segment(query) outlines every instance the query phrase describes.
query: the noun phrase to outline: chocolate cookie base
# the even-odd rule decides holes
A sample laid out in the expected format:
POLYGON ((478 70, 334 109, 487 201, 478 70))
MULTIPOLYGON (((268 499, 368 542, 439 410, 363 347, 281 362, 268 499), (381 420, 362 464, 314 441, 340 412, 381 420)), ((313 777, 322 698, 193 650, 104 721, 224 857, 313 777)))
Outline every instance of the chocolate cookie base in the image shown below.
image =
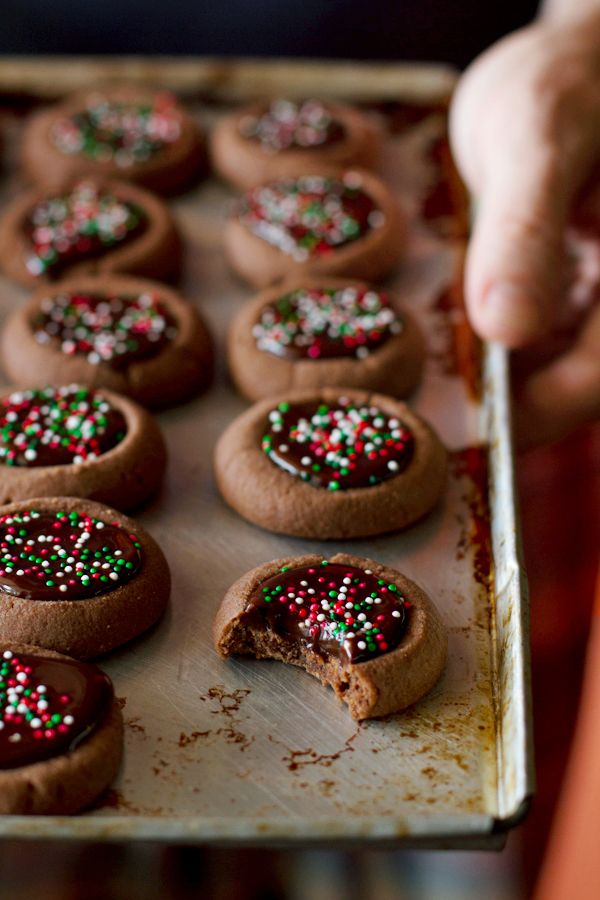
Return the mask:
MULTIPOLYGON (((235 217, 230 218, 225 227, 224 242, 226 256, 233 271, 244 280, 258 288, 265 288, 285 278, 344 276, 370 281, 377 281, 389 273, 401 257, 405 240, 406 226, 405 219, 389 189, 375 176, 363 170, 351 170, 360 177, 362 187, 375 201, 377 207, 384 215, 384 222, 380 227, 371 229, 366 235, 327 253, 310 256, 305 261, 298 261, 253 233, 235 217)), ((340 176, 340 170, 321 169, 307 173, 322 176, 340 176)))
POLYGON ((191 116, 178 106, 182 133, 177 140, 164 146, 157 154, 144 161, 137 162, 124 168, 111 159, 102 160, 81 154, 65 154, 56 147, 50 136, 54 122, 84 110, 91 95, 100 95, 111 102, 152 104, 155 93, 144 88, 128 85, 112 85, 92 90, 78 91, 59 104, 43 110, 31 116, 24 129, 21 153, 21 164, 26 175, 43 190, 59 193, 74 180, 99 177, 119 179, 132 182, 159 194, 172 194, 181 190, 206 171, 206 156, 203 139, 199 128, 191 116))
MULTIPOLYGON (((114 698, 104 718, 89 736, 76 746, 74 750, 40 762, 8 770, 0 770, 0 814, 29 815, 68 815, 86 808, 110 785, 118 773, 123 753, 123 719, 117 702, 114 698)), ((0 652, 10 649, 15 653, 35 653, 57 659, 65 658, 62 654, 24 643, 7 643, 3 635, 0 652)))
MULTIPOLYGON (((103 389, 99 392, 112 406, 123 414, 127 427, 126 435, 120 443, 96 458, 76 464, 25 467, 0 465, 0 504, 27 500, 33 497, 46 497, 67 496, 86 498, 125 510, 133 509, 157 491, 163 479, 167 461, 166 448, 160 429, 150 414, 127 398, 103 389)), ((28 387, 14 387, 14 390, 28 390, 28 387)))
POLYGON ((290 360, 259 349, 252 333, 253 326, 258 322, 262 309, 286 294, 299 289, 342 289, 347 287, 366 288, 366 283, 346 279, 329 277, 321 279, 302 279, 291 281, 265 291, 242 307, 232 323, 229 331, 227 345, 229 371, 236 387, 242 395, 253 401, 291 390, 317 389, 336 386, 379 391, 401 398, 409 396, 420 382, 425 356, 425 345, 422 333, 414 318, 404 310, 400 312, 404 327, 400 334, 391 336, 365 358, 348 357, 290 360))
POLYGON ((242 655, 274 659, 301 667, 327 685, 331 686, 340 700, 347 704, 352 717, 357 720, 384 716, 402 710, 418 701, 436 684, 444 668, 447 654, 447 637, 445 628, 434 605, 421 588, 397 571, 370 560, 341 553, 330 558, 330 562, 371 569, 376 576, 395 583, 411 605, 406 631, 397 647, 373 659, 357 663, 314 652, 293 636, 286 640, 272 630, 253 627, 244 621, 244 611, 251 595, 262 582, 278 573, 282 566, 296 567, 321 564, 323 557, 316 555, 283 558, 260 566, 243 576, 229 589, 215 618, 213 636, 216 649, 221 656, 242 655))
POLYGON ((170 573, 164 555, 152 537, 135 521, 104 505, 69 497, 54 498, 34 498, 24 503, 13 504, 0 508, 1 515, 16 513, 26 508, 54 512, 60 511, 84 513, 106 521, 114 522, 135 533, 140 542, 143 562, 140 571, 129 581, 105 593, 88 599, 74 600, 32 600, 18 597, 0 590, 0 637, 5 641, 31 644, 71 655, 78 659, 86 659, 98 656, 127 642, 145 631, 158 620, 166 608, 170 591, 170 573))
POLYGON ((68 279, 40 288, 25 305, 15 310, 6 323, 0 336, 0 353, 4 370, 15 383, 23 383, 34 370, 42 383, 56 385, 77 383, 121 393, 150 408, 163 408, 189 399, 208 387, 213 377, 213 346, 207 327, 194 307, 174 291, 159 283, 122 276, 88 276, 68 279), (177 325, 177 336, 154 356, 134 362, 125 368, 115 368, 108 363, 91 364, 82 354, 65 355, 57 345, 37 343, 32 324, 44 299, 69 292, 78 292, 103 295, 109 293, 132 295, 148 292, 157 293, 177 325))
POLYGON ((240 123, 244 118, 260 113, 260 105, 254 104, 219 120, 212 132, 210 140, 210 153, 213 169, 225 180, 238 189, 247 190, 271 180, 314 173, 324 167, 336 167, 341 170, 356 167, 370 169, 375 168, 381 153, 382 133, 367 116, 346 105, 328 103, 327 107, 344 128, 345 134, 343 138, 330 144, 311 148, 291 148, 274 152, 265 151, 259 141, 244 137, 240 132, 240 123))
MULTIPOLYGON (((147 216, 147 227, 140 235, 107 252, 101 256, 77 262, 65 268, 64 277, 96 274, 104 276, 119 273, 126 273, 159 280, 170 280, 178 276, 181 264, 181 241, 171 214, 164 203, 148 191, 122 181, 100 178, 94 178, 93 183, 110 192, 120 199, 133 203, 144 210, 147 216)), ((0 265, 8 277, 28 287, 51 284, 58 280, 44 275, 34 276, 25 265, 29 246, 23 226, 28 213, 37 204, 43 201, 50 192, 32 190, 14 200, 8 207, 0 220, 0 265)))
POLYGON ((340 388, 315 391, 296 391, 261 401, 234 420, 222 435, 216 447, 214 465, 217 484, 225 501, 245 519, 268 530, 293 536, 322 540, 365 537, 397 530, 408 526, 424 516, 435 506, 446 486, 447 452, 431 427, 404 404, 388 396, 340 388), (286 472, 270 460, 260 447, 268 414, 279 402, 300 403, 313 402, 334 403, 343 397, 358 405, 377 406, 386 414, 399 418, 414 434, 414 451, 412 460, 404 471, 374 486, 333 491, 313 486, 286 472))

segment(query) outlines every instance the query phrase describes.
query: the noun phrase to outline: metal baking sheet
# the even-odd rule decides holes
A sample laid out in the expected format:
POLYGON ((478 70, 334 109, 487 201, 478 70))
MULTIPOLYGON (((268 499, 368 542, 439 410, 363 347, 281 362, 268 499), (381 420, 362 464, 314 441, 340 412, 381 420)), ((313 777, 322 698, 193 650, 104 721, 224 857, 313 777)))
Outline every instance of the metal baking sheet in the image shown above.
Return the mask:
MULTIPOLYGON (((228 321, 250 294, 226 269, 220 232, 234 194, 212 178, 172 204, 188 244, 183 291, 209 321, 221 351, 216 385, 203 397, 159 416, 171 453, 165 489, 137 515, 163 547, 173 572, 173 596, 166 618, 147 635, 99 661, 113 678, 126 721, 126 755, 119 779, 93 810, 77 817, 0 817, 0 836, 11 837, 110 840, 148 839, 228 844, 285 844, 369 842, 442 847, 501 846, 504 831, 521 818, 532 790, 526 601, 513 494, 506 356, 498 346, 482 351, 469 329, 461 306, 460 273, 465 244, 456 225, 460 211, 432 229, 418 214, 436 181, 431 149, 446 127, 444 117, 433 113, 389 138, 383 171, 412 220, 407 258, 386 285, 417 315, 428 337, 428 357, 424 382, 412 402, 436 426, 452 455, 448 491, 432 516, 404 533, 363 541, 318 543, 269 534, 243 521, 220 501, 211 473, 211 451, 222 429, 246 406, 227 381, 222 349, 228 321), (330 555, 342 549, 395 566, 422 585, 438 605, 449 632, 449 659, 444 678, 424 700, 401 715, 357 725, 332 693, 302 671, 273 662, 219 660, 211 644, 211 621, 228 585, 248 569, 271 558, 317 550, 330 555)), ((452 80, 445 70, 396 66, 399 99, 434 104, 446 96, 452 80)), ((391 98, 389 70, 381 95, 373 78, 368 98, 358 70, 353 81, 346 66, 329 65, 327 87, 333 93, 375 101, 391 98)), ((253 63, 262 91, 284 92, 294 84, 294 68, 253 63)), ((12 167, 20 128, 19 116, 5 113, 7 168, 12 167)), ((2 316, 25 297, 24 291, 1 279, 2 316)), ((31 83, 0 67, 0 89, 33 91, 31 83)), ((244 84, 235 63, 227 63, 218 86, 244 84)), ((201 106, 197 115, 208 124, 221 108, 201 106)), ((17 178, 4 179, 3 197, 20 189, 17 178)), ((314 82, 320 67, 307 64, 304 83, 314 82)), ((159 77, 148 62, 141 75, 156 82, 159 77)))

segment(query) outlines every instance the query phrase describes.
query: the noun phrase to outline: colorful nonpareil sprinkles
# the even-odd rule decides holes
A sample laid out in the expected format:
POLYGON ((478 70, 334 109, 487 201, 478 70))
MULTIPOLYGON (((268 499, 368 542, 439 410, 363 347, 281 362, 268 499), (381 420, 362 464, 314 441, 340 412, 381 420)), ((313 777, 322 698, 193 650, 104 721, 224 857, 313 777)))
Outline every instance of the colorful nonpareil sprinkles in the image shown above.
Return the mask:
POLYGON ((146 162, 157 155, 168 145, 178 140, 181 135, 181 117, 177 109, 175 99, 169 92, 155 95, 152 102, 137 103, 114 102, 100 95, 91 96, 85 109, 60 119, 53 124, 50 134, 51 141, 58 150, 67 155, 81 155, 99 162, 113 162, 122 169, 146 162))
POLYGON ((78 464, 94 459, 111 449, 123 440, 128 428, 123 414, 112 406, 102 395, 86 387, 72 385, 61 387, 50 387, 15 392, 0 401, 0 463, 10 466, 30 467, 78 464))
POLYGON ((33 276, 58 277, 65 267, 101 255, 141 234, 146 228, 147 218, 143 209, 135 204, 124 200, 90 182, 80 182, 69 193, 50 197, 38 203, 29 213, 24 222, 23 230, 31 246, 26 255, 26 267, 33 276))
POLYGON ((333 491, 374 486, 397 475, 406 469, 413 457, 414 441, 412 433, 404 423, 373 406, 358 406, 343 397, 336 404, 314 403, 281 403, 269 413, 267 430, 262 439, 262 449, 275 465, 312 486, 333 491))
POLYGON ((0 652, 0 769, 11 769, 30 764, 73 750, 103 718, 113 697, 112 685, 107 676, 94 666, 69 660, 63 660, 5 650, 0 652))
POLYGON ((342 123, 336 120, 326 105, 319 101, 312 99, 301 102, 281 99, 273 101, 262 114, 244 116, 239 122, 239 132, 244 137, 258 141, 265 152, 274 153, 289 149, 309 149, 321 147, 340 141, 345 137, 345 129, 342 123))
POLYGON ((403 322, 382 292, 362 287, 339 288, 302 288, 286 294, 263 308, 258 321, 252 329, 259 349, 287 359, 314 359, 344 357, 364 358, 384 343, 389 337, 402 332, 403 322))
POLYGON ((397 647, 405 631, 408 610, 411 606, 396 585, 376 575, 369 569, 324 561, 319 565, 292 567, 284 566, 280 572, 260 584, 252 594, 244 612, 244 621, 254 625, 266 625, 280 636, 300 639, 304 646, 326 657, 334 655, 355 663, 375 658, 397 647))
POLYGON ((45 346, 56 347, 68 356, 80 355, 93 365, 105 363, 116 369, 123 369, 134 363, 157 355, 177 334, 176 324, 156 292, 146 292, 136 296, 109 294, 101 295, 82 293, 71 293, 48 297, 41 302, 40 309, 31 322, 36 341, 45 346))
POLYGON ((139 572, 142 562, 141 545, 136 535, 128 532, 116 522, 108 522, 77 512, 26 510, 0 517, 0 591, 32 600, 83 600, 112 591, 131 580, 139 572))
POLYGON ((320 176, 307 176, 279 181, 255 188, 242 197, 239 209, 239 219, 251 232, 297 261, 304 261, 310 257, 326 254, 357 240, 384 223, 384 216, 371 197, 362 187, 360 176, 349 172, 341 180, 320 176))

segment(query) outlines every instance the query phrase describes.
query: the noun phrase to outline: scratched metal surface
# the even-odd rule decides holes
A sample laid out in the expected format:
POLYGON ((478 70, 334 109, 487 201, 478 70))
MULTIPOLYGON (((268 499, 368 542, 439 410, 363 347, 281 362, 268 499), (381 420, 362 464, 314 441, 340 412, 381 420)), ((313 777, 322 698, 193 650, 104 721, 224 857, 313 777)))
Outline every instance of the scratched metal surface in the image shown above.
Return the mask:
MULTIPOLYGON (((220 501, 211 474, 211 451, 222 429, 246 406, 227 382, 221 351, 216 385, 205 397, 159 416, 171 455, 164 491, 138 515, 164 549, 173 573, 173 591, 169 613, 152 632, 101 660, 122 699, 126 728, 126 759, 115 786, 95 809, 75 819, 0 817, 0 835, 50 838, 199 840, 213 842, 396 840, 442 846, 492 842, 495 823, 513 816, 531 789, 521 587, 512 499, 510 446, 507 439, 506 378, 502 353, 488 356, 484 397, 479 401, 472 396, 469 373, 458 365, 452 343, 462 313, 437 302, 440 293, 453 279, 461 245, 439 237, 417 217, 420 200, 433 176, 425 151, 441 124, 434 116, 389 141, 383 170, 413 222, 407 258, 388 284, 416 314, 427 333, 429 350, 424 384, 413 399, 415 408, 434 423, 453 455, 448 490, 438 509, 425 521, 404 533, 367 541, 315 543, 271 535, 243 521, 220 501), (333 695, 304 672, 273 662, 221 661, 213 650, 210 634, 212 618, 228 585, 244 571, 268 559, 314 550, 331 554, 343 549, 393 565, 421 584, 437 604, 450 633, 449 660, 444 677, 426 699, 404 714, 357 726, 333 695), (472 456, 480 462, 492 437, 492 479, 507 482, 492 510, 495 554, 502 559, 494 574, 504 612, 501 650, 494 617, 494 588, 488 586, 486 556, 472 538, 483 500, 477 483, 466 470, 467 448, 482 448, 472 456)), ((184 292, 209 321, 221 350, 228 320, 251 293, 228 272, 221 250, 221 228, 233 194, 213 179, 172 204, 188 244, 184 292)), ((24 297, 22 290, 0 279, 2 316, 24 297)), ((12 168, 20 124, 8 115, 7 170, 12 168)), ((17 180, 5 178, 4 197, 19 190, 17 180)), ((216 113, 198 112, 205 120, 216 113)))

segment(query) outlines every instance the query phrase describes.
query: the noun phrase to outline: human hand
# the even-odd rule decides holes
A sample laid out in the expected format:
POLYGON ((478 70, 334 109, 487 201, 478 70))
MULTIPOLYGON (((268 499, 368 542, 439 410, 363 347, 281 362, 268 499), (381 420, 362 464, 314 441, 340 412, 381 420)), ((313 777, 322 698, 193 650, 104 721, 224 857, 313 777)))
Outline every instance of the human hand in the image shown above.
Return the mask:
POLYGON ((575 23, 558 25, 542 21, 503 40, 476 60, 461 79, 451 110, 451 135, 456 161, 478 204, 475 225, 468 252, 465 281, 467 310, 475 330, 485 339, 498 341, 513 349, 527 348, 526 364, 517 370, 515 415, 517 442, 524 445, 551 440, 600 415, 600 307, 597 303, 600 263, 600 14, 575 23), (579 241, 584 233, 596 240, 579 241), (527 359, 538 361, 533 370, 527 359))

